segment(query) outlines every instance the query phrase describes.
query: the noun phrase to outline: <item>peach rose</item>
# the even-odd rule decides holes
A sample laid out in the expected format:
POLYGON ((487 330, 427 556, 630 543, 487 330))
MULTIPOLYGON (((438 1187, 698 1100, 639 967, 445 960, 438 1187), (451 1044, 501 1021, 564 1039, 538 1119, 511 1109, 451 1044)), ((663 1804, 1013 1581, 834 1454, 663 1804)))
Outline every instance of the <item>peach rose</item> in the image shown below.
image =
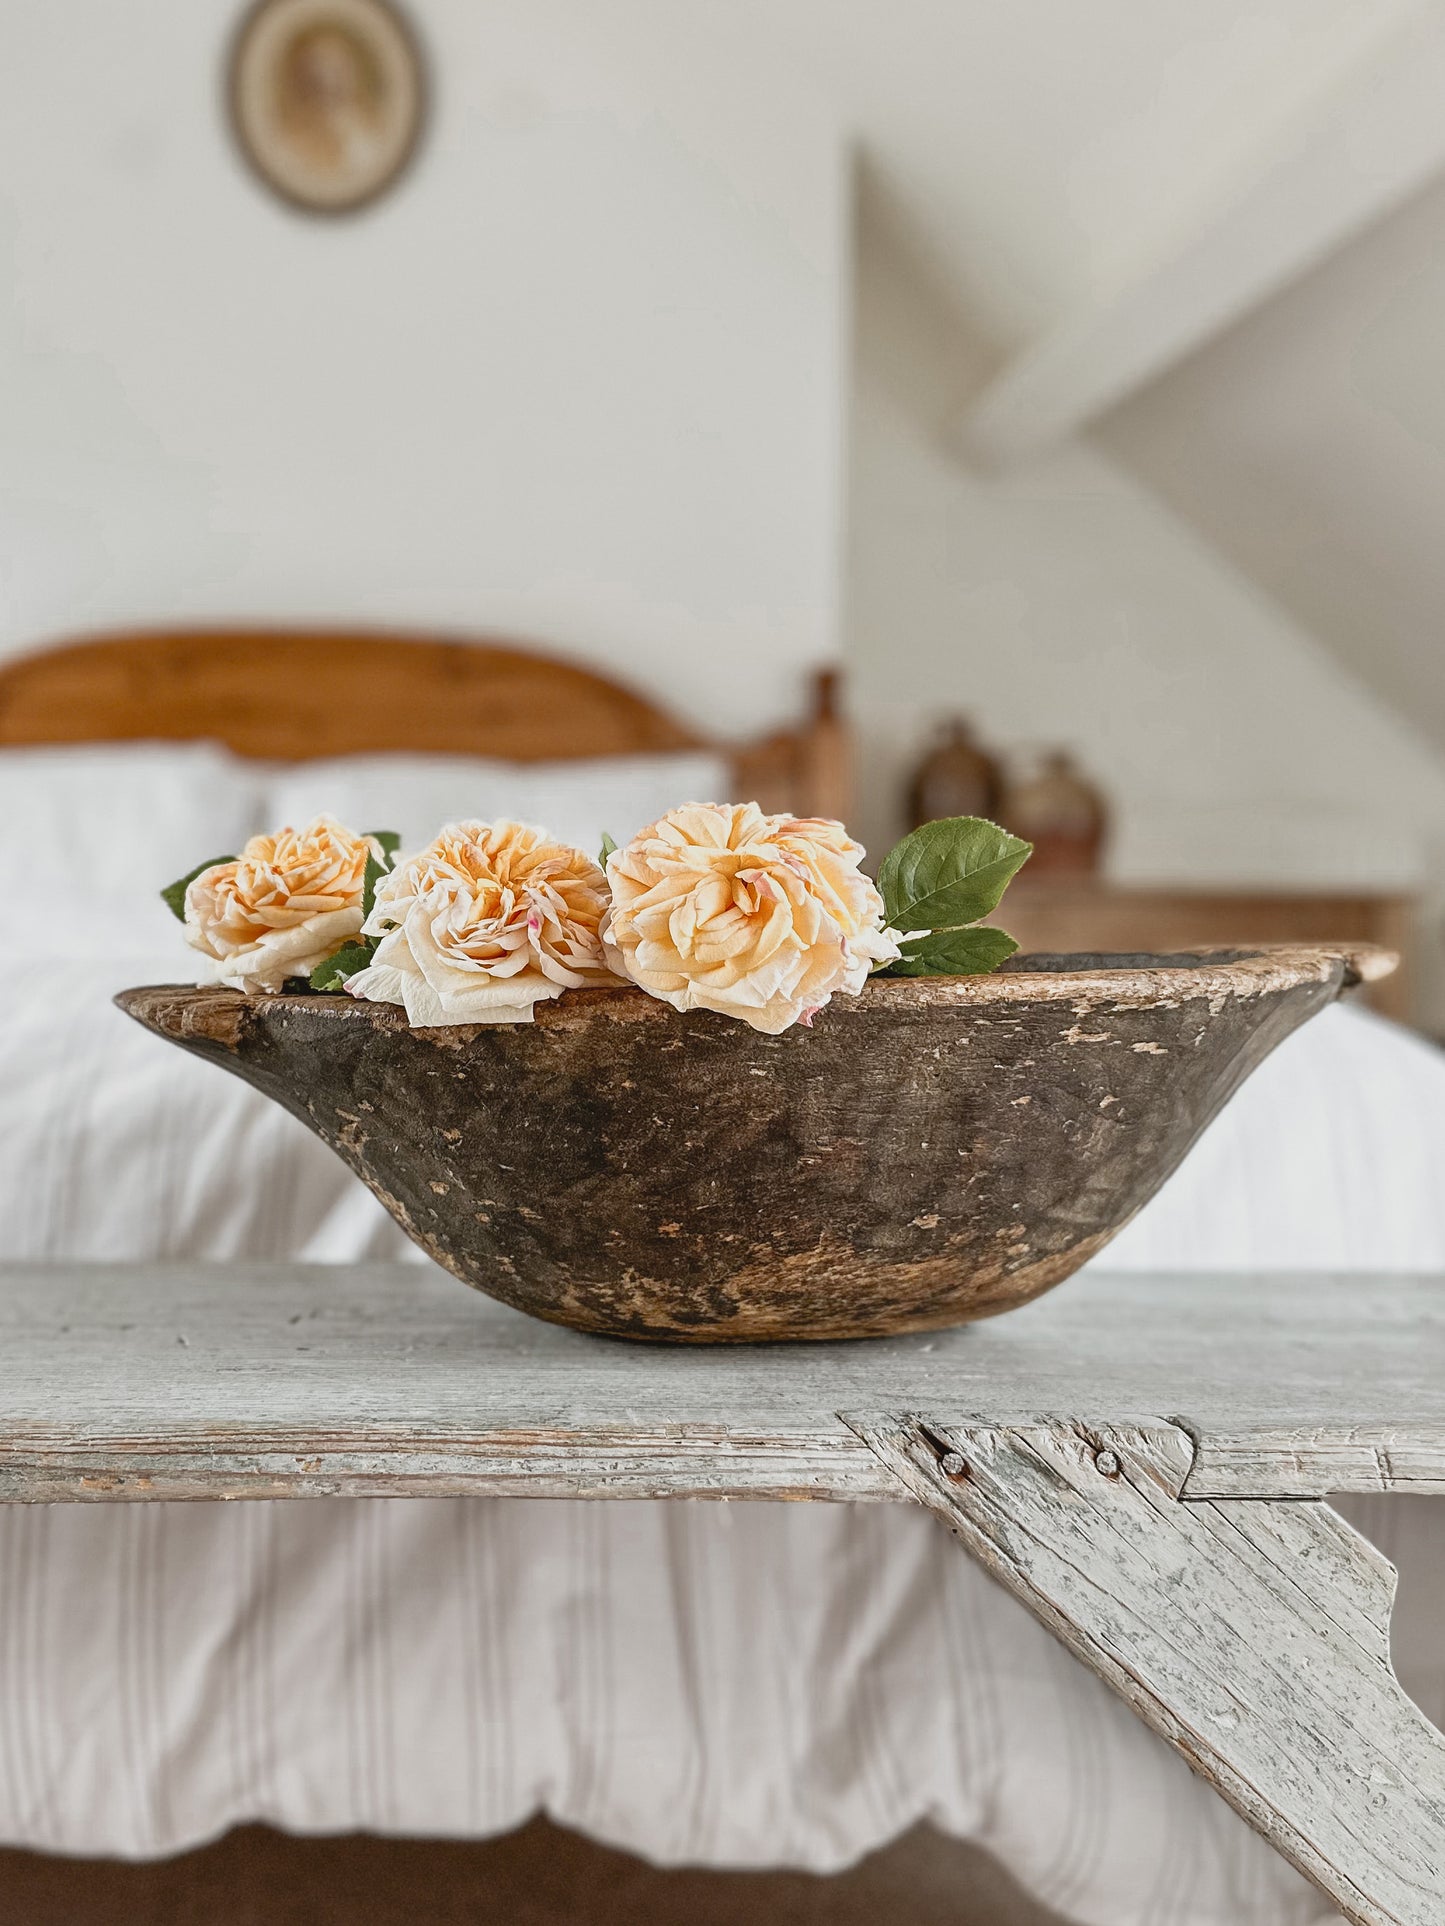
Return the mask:
POLYGON ((186 940, 209 960, 206 978, 245 991, 276 992, 288 978, 303 978, 361 930, 367 857, 381 857, 380 846, 323 815, 301 831, 288 827, 274 834, 251 837, 238 859, 211 866, 191 881, 184 898, 186 940))
POLYGON ((612 964, 645 990, 681 1011, 705 1008, 738 1018, 759 1030, 774 1035, 799 1021, 806 1023, 837 992, 857 994, 873 966, 898 955, 878 891, 858 866, 864 851, 836 821, 764 815, 755 803, 737 805, 691 804, 672 810, 607 860, 613 902, 603 934, 612 964))
POLYGON ((563 989, 612 981, 598 932, 607 901, 603 872, 580 850, 551 841, 544 831, 508 821, 469 821, 447 826, 426 850, 402 863, 380 883, 364 933, 381 939, 369 966, 348 980, 346 990, 358 997, 403 1004, 414 1027, 465 1023, 518 1023, 532 1020, 536 1001, 557 997, 563 989))

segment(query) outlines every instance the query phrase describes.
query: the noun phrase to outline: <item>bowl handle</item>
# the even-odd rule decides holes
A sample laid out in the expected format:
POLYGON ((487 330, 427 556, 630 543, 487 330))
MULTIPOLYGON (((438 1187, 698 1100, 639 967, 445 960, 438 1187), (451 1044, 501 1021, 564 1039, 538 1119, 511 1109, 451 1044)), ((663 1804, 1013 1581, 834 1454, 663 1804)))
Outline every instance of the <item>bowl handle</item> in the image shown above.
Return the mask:
POLYGON ((1362 985, 1373 984, 1392 974, 1399 967, 1400 953, 1377 944, 1360 942, 1321 945, 1322 954, 1338 957, 1344 965, 1345 975, 1343 989, 1349 991, 1362 985))

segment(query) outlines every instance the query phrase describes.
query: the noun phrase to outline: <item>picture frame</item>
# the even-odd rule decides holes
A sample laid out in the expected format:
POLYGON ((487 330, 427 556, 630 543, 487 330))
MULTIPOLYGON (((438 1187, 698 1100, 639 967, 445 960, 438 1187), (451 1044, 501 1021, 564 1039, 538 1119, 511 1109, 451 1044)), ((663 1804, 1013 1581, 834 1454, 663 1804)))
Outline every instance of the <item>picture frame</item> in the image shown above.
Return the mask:
POLYGON ((249 170, 286 204, 311 214, 341 217, 370 206, 394 186, 416 155, 426 118, 428 89, 424 59, 416 33, 395 0, 256 0, 241 20, 231 44, 226 71, 227 104, 234 137, 249 170))

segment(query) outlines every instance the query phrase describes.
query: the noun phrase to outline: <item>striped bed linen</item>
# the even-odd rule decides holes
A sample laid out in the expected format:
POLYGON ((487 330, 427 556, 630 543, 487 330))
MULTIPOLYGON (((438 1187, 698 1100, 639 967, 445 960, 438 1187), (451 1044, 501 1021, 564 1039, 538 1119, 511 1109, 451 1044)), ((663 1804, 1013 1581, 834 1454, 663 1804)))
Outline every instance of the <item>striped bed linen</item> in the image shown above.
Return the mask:
POLYGON ((477 1837, 508 1829, 537 1811, 660 1863, 839 1868, 923 1819, 988 1847, 1043 1901, 1090 1926, 1301 1926, 1330 1916, 1318 1897, 922 1513, 901 1507, 417 1500, 11 1508, 0 1519, 0 1837, 57 1851, 135 1855, 169 1852, 254 1818, 306 1833, 356 1830, 477 1837))
MULTIPOLYGON (((282 1504, 0 1508, 0 1841, 80 1854, 159 1855, 257 1818, 300 1832, 354 1829, 480 1837, 540 1812, 660 1862, 837 1869, 923 1818, 992 1850, 1033 1894, 1081 1926, 1299 1926, 1335 1915, 1102 1687, 973 1566, 931 1518, 903 1507, 382 1500, 282 1504)), ((344 1169, 273 1104, 147 1037, 106 1007, 103 990, 175 973, 174 958, 40 965, 22 974, 0 1047, 0 1168, 9 1256, 386 1257, 410 1248, 344 1169)), ((1113 1266, 1445 1267, 1445 1058, 1376 1018, 1332 1010, 1280 1048, 1104 1260, 1113 1266)), ((1402 1678, 1430 1717, 1445 1719, 1445 1527, 1437 1500, 1363 1499, 1348 1508, 1404 1571, 1395 1642, 1402 1678)))

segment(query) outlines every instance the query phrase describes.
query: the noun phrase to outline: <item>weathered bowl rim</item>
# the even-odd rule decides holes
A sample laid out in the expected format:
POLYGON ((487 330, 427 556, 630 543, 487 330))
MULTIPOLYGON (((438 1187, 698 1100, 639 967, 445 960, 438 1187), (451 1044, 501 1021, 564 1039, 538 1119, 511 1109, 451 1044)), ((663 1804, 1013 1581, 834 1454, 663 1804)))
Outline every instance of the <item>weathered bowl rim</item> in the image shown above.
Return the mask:
POLYGON ((1232 1090, 1275 1044, 1350 987, 1390 967, 1387 954, 1350 945, 1313 944, 1158 956, 1032 955, 991 977, 874 979, 856 996, 837 996, 811 1027, 773 1036, 708 1012, 683 1013, 631 986, 575 991, 538 1007, 534 1025, 411 1027, 401 1007, 307 992, 252 996, 228 988, 168 985, 122 991, 119 1006, 150 1031, 228 1068, 308 1124, 359 1176, 426 1253, 466 1283, 547 1320, 621 1338, 709 1344, 866 1337, 929 1330, 1008 1310, 1060 1282, 1096 1253, 1158 1187, 1232 1090))
MULTIPOLYGON (((1169 954, 1156 963, 1129 952, 1111 963, 1107 952, 1079 957, 1080 969, 1004 968, 986 976, 872 977, 856 997, 839 998, 831 1008, 896 1012, 1042 1003, 1127 1008, 1202 999, 1247 998, 1283 992, 1312 982, 1346 989, 1387 976, 1399 963, 1397 953, 1366 943, 1260 945, 1248 949, 1169 954)), ((219 1019, 247 1008, 305 1009, 338 1018, 366 1019, 379 1028, 408 1028, 400 1007, 325 993, 250 994, 215 986, 176 983, 139 986, 120 991, 114 1000, 126 1013, 145 1021, 142 1010, 153 998, 183 996, 194 1016, 206 1007, 219 1019)), ((562 1027, 594 1014, 612 1021, 661 1020, 675 1015, 670 1006, 630 985, 577 990, 535 1008, 537 1027, 562 1027)), ((487 1025, 428 1026, 428 1036, 470 1035, 487 1025)))

